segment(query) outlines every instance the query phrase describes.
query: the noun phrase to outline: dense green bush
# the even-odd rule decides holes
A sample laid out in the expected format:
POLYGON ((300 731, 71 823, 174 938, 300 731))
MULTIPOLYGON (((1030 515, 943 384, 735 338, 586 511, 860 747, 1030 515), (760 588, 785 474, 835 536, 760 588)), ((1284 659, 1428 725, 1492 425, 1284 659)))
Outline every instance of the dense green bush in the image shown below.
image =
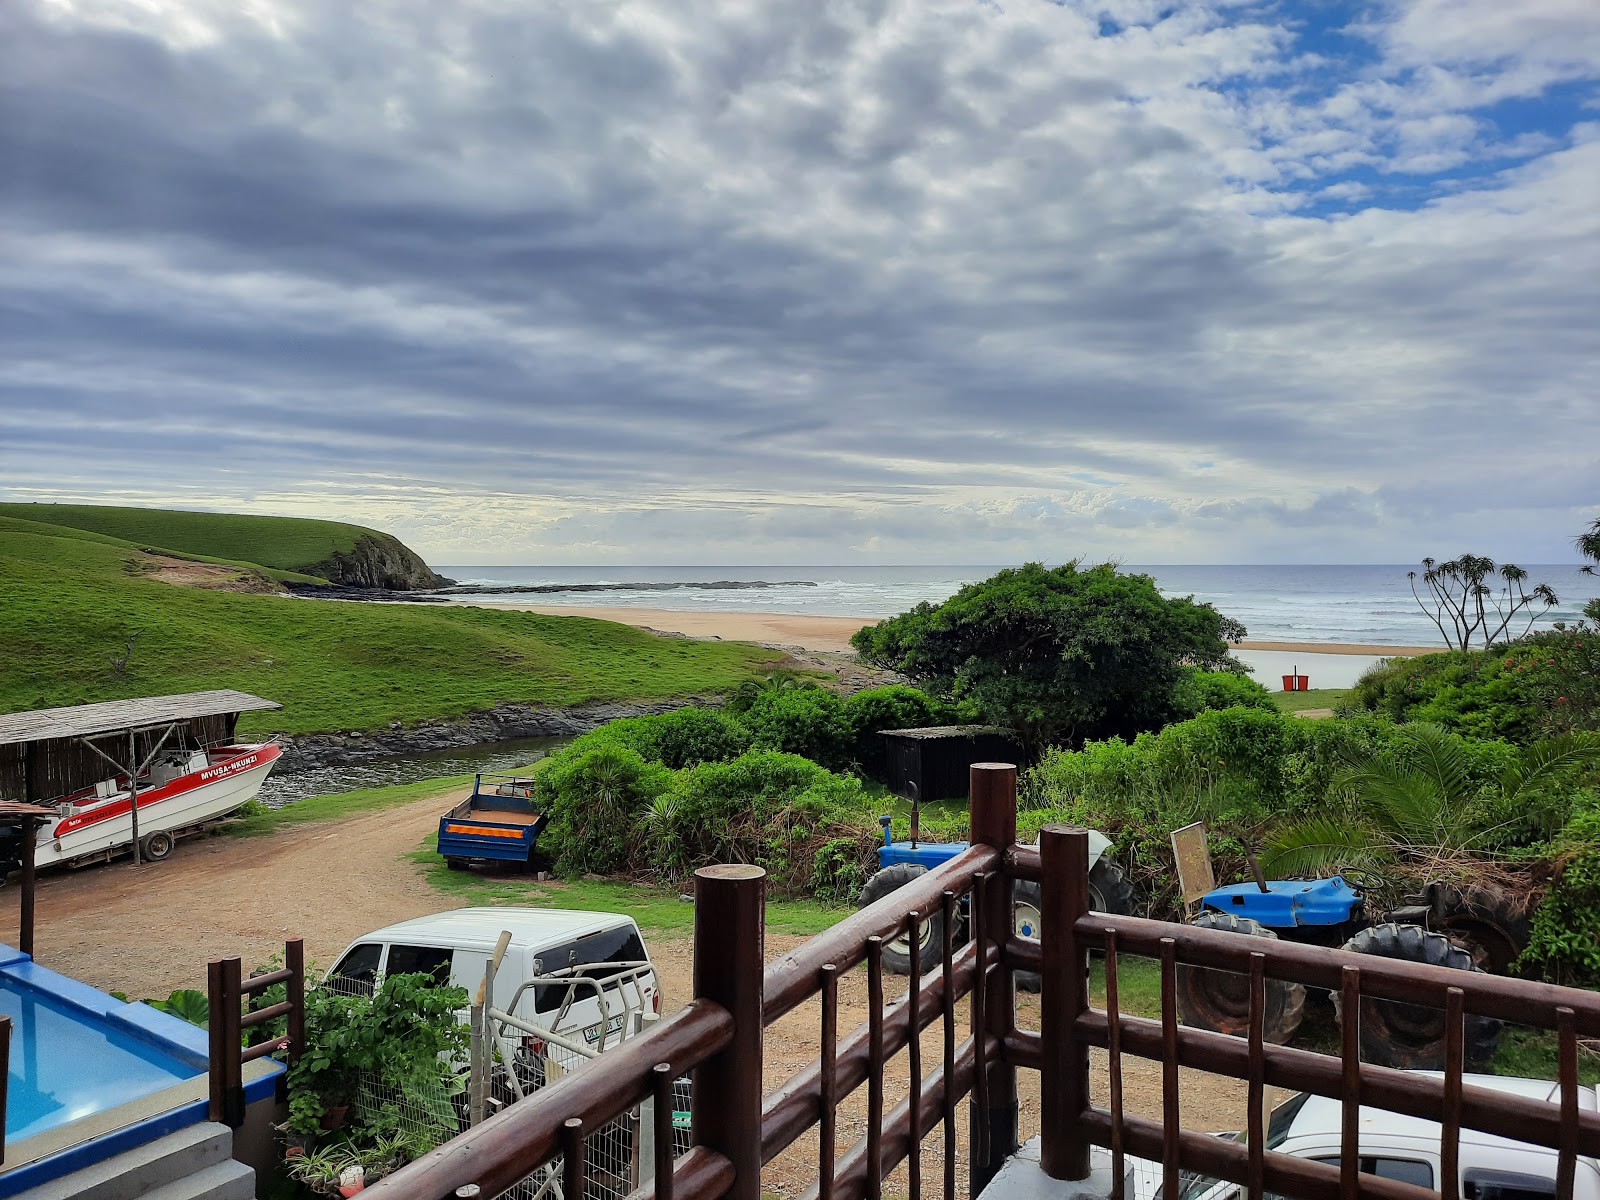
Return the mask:
MULTIPOLYGON (((1206 820, 1219 880, 1240 877, 1245 850, 1260 850, 1271 830, 1291 816, 1314 811, 1342 811, 1348 800, 1335 784, 1350 762, 1374 755, 1386 763, 1407 752, 1398 727, 1370 714, 1347 719, 1305 720, 1263 709, 1239 708, 1211 711, 1127 742, 1117 739, 1088 743, 1080 751, 1051 750, 1021 778, 1020 789, 1025 811, 1019 819, 1026 832, 1052 822, 1082 823, 1110 835, 1159 915, 1172 917, 1178 910, 1176 882, 1169 841, 1171 831, 1195 820, 1206 820)), ((1489 788, 1505 768, 1513 750, 1504 744, 1467 741, 1463 751, 1469 788, 1489 788)))
POLYGON ((1557 869, 1541 905, 1535 911, 1531 942, 1521 961, 1524 966, 1536 969, 1553 981, 1588 987, 1600 986, 1600 881, 1600 793, 1587 792, 1575 803, 1573 817, 1552 848, 1557 869))
POLYGON ((1243 626, 1191 598, 1164 598, 1150 576, 1122 574, 1110 563, 1083 569, 1075 562, 1051 569, 1034 562, 968 586, 940 605, 922 604, 897 617, 857 631, 851 642, 865 661, 897 671, 942 693, 975 703, 986 720, 1015 730, 1029 750, 1159 728, 1179 714, 1175 693, 1187 667, 1227 669, 1229 643, 1245 636, 1243 626))
POLYGON ((800 755, 830 770, 846 770, 852 763, 855 739, 841 699, 833 693, 819 688, 784 688, 761 691, 740 716, 756 748, 800 755))
POLYGON ((1346 703, 1352 708, 1385 713, 1396 721, 1428 721, 1477 738, 1498 738, 1522 744, 1567 732, 1600 730, 1600 630, 1581 626, 1542 632, 1493 651, 1458 651, 1386 660, 1371 667, 1357 683, 1346 703))
POLYGON ((649 761, 619 741, 591 737, 582 748, 576 743, 550 758, 536 776, 536 797, 551 816, 540 842, 556 857, 557 870, 564 874, 609 873, 629 868, 639 822, 654 800, 672 786, 673 772, 660 764, 649 761))
POLYGON ((903 685, 890 685, 857 692, 844 701, 844 716, 852 742, 852 756, 860 770, 869 777, 882 778, 886 767, 886 745, 881 731, 935 726, 952 723, 960 718, 953 707, 919 689, 903 685))
POLYGON ((1239 706, 1277 710, 1268 688, 1246 675, 1231 671, 1206 671, 1192 668, 1185 672, 1176 689, 1174 707, 1182 717, 1190 717, 1208 710, 1218 710, 1239 706))
POLYGON ((644 820, 643 856, 657 871, 675 877, 707 863, 746 862, 766 867, 774 890, 830 897, 860 884, 862 866, 873 841, 871 820, 859 779, 831 773, 807 758, 771 750, 754 750, 729 762, 707 763, 675 773, 671 788, 655 800, 644 820))

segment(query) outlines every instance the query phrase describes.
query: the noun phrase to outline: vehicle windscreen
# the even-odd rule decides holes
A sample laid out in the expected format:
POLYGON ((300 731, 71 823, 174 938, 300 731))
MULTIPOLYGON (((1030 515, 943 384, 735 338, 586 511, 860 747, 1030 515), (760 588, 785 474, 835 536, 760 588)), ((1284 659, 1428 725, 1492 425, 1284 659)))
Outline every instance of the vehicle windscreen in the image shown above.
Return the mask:
MULTIPOLYGON (((1296 1118, 1310 1097, 1310 1093, 1296 1093, 1277 1105, 1270 1114, 1264 1146, 1266 1150, 1276 1149, 1286 1141, 1296 1118)), ((1180 1176, 1180 1197, 1184 1200, 1198 1200, 1224 1182, 1218 1178, 1207 1175, 1195 1175, 1184 1171, 1180 1176)), ((1236 1139, 1241 1142, 1248 1141, 1249 1134, 1248 1130, 1239 1134, 1236 1139)), ((1158 1190, 1155 1200, 1162 1200, 1162 1192, 1158 1190)))
POLYGON ((339 994, 352 995, 370 995, 374 987, 382 949, 380 943, 360 943, 349 950, 327 974, 323 981, 322 986, 339 994))
MULTIPOLYGON (((540 955, 537 970, 542 974, 553 974, 575 968, 570 974, 577 977, 591 977, 607 973, 581 969, 590 964, 645 961, 647 957, 642 941, 636 929, 630 924, 591 934, 540 955)), ((535 1012, 546 1013, 560 1008, 570 989, 560 985, 541 985, 535 989, 535 1012)), ((573 994, 574 1003, 593 996, 592 990, 584 989, 573 994)))

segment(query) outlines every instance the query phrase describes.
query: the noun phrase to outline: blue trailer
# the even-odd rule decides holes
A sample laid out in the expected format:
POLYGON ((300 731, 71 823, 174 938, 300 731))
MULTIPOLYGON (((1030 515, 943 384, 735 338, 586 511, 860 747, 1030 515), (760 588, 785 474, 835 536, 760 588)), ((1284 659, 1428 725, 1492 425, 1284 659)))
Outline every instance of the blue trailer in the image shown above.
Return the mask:
POLYGON ((514 863, 528 872, 547 868, 549 864, 536 845, 548 821, 548 814, 541 809, 534 797, 534 784, 532 778, 478 773, 471 794, 440 818, 437 848, 450 870, 464 870, 472 861, 514 863))

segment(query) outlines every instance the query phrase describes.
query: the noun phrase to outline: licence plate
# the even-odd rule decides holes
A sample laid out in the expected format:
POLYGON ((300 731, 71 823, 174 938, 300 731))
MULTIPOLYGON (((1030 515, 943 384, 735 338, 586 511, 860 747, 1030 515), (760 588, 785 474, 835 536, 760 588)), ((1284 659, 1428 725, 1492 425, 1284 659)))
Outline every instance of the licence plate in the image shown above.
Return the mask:
MULTIPOLYGON (((600 1041, 602 1032, 602 1023, 596 1023, 582 1030, 586 1042, 592 1045, 600 1041)), ((604 1027, 608 1042, 610 1039, 610 1035, 618 1032, 622 1029, 625 1019, 625 1015, 619 1015, 604 1023, 604 1027)))

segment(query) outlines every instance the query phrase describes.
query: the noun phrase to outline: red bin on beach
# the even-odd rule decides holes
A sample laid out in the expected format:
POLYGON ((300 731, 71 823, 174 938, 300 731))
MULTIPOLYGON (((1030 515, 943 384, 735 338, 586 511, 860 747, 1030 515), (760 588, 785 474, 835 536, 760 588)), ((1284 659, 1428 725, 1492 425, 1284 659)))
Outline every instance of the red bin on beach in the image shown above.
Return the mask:
POLYGON ((1309 679, 1308 675, 1286 674, 1281 677, 1284 691, 1309 691, 1309 679))

